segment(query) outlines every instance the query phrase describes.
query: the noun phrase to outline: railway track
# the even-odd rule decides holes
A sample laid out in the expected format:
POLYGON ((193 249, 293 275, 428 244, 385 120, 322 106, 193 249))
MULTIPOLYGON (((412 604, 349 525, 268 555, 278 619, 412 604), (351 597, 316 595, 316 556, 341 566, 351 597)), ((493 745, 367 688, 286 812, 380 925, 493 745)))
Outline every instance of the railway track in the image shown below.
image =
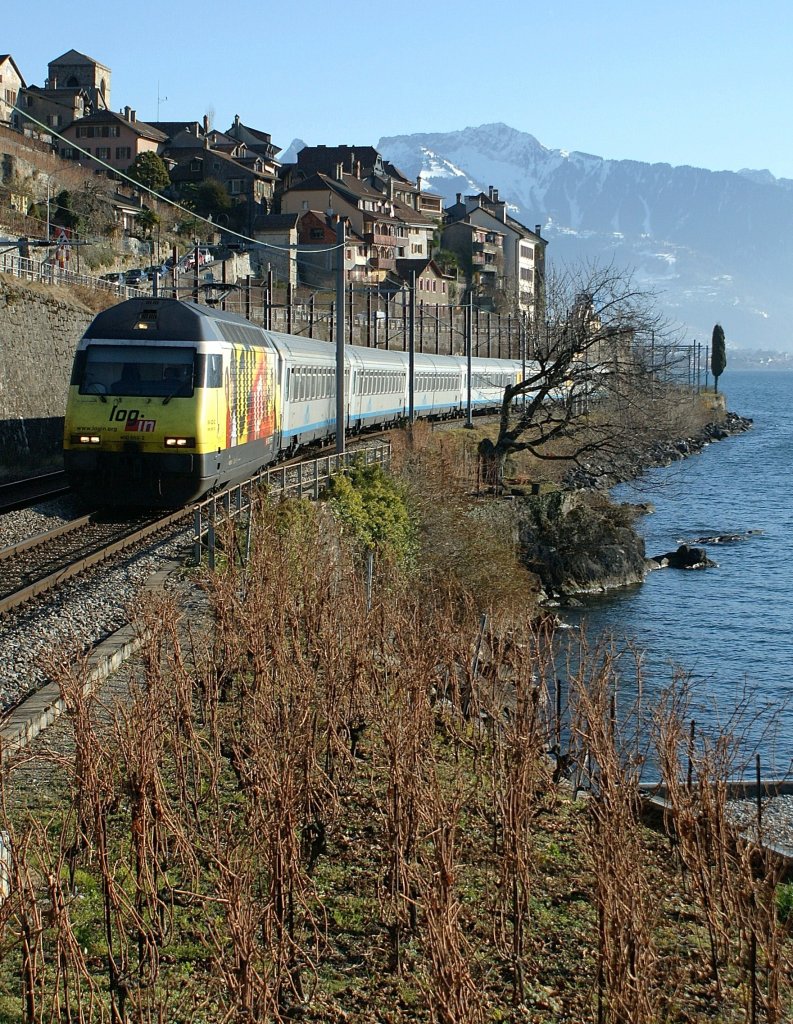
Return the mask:
POLYGON ((0 514, 22 508, 35 502, 67 493, 70 489, 64 471, 57 471, 49 473, 42 474, 0 485, 0 514))
POLYGON ((142 516, 122 521, 104 518, 95 514, 85 515, 46 532, 0 550, 0 614, 6 613, 34 598, 45 594, 73 577, 183 520, 189 515, 189 508, 165 515, 142 516))
MULTIPOLYGON (((0 550, 0 616, 44 594, 98 564, 195 514, 193 506, 166 514, 143 514, 121 521, 95 512, 81 516, 0 550)), ((52 488, 62 484, 66 491, 64 474, 49 474, 19 483, 6 491, 9 501, 2 511, 23 507, 38 498, 53 493, 52 488)), ((310 450, 279 465, 280 489, 301 496, 318 491, 317 471, 304 481, 301 464, 314 452, 310 450)), ((222 500, 222 496, 216 496, 212 501, 222 500)), ((368 442, 360 440, 356 443, 364 445, 368 442)), ((253 485, 262 479, 248 482, 253 485)))

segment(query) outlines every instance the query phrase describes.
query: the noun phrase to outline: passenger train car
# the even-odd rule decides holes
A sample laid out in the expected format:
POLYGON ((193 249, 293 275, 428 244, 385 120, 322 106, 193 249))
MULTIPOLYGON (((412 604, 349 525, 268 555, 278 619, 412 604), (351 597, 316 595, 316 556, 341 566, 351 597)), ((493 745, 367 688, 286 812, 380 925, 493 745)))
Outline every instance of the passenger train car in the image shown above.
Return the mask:
MULTIPOLYGON (((97 315, 79 343, 73 366, 64 429, 64 465, 72 487, 82 496, 104 504, 178 507, 247 478, 259 468, 311 441, 336 436, 336 353, 334 345, 262 329, 237 315, 182 300, 144 297, 127 300, 97 315)), ((397 422, 408 415, 408 353, 345 346, 345 430, 350 431, 397 422)), ((465 357, 414 354, 414 413, 425 418, 459 415, 467 404, 467 366, 465 357)), ((521 362, 500 359, 472 359, 472 409, 479 411, 500 406, 504 386, 521 380, 521 362)))

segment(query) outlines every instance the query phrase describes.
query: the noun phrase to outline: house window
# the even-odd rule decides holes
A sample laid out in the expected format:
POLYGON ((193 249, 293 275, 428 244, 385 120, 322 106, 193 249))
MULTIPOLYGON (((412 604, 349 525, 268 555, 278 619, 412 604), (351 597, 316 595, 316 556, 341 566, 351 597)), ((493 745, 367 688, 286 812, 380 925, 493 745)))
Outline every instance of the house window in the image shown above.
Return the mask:
POLYGON ((96 152, 97 158, 104 160, 109 160, 111 156, 111 151, 110 147, 97 147, 96 152))
POLYGON ((198 160, 193 160, 190 164, 190 172, 199 172, 201 169, 201 162, 198 160))
POLYGON ((115 150, 115 156, 117 160, 131 159, 131 147, 124 147, 118 146, 115 150))
POLYGON ((110 128, 109 135, 112 137, 120 137, 120 125, 111 125, 110 128))
POLYGON ((71 147, 64 147, 61 152, 64 159, 70 160, 72 159, 76 159, 77 155, 75 150, 71 147))
POLYGON ((47 122, 49 126, 54 127, 58 127, 61 123, 61 115, 55 114, 47 115, 47 122))
POLYGON ((419 243, 411 243, 411 252, 414 254, 423 254, 423 245, 419 243))
POLYGON ((239 195, 242 191, 242 179, 231 179, 229 183, 229 188, 232 195, 239 195))
POLYGON ((310 239, 323 239, 323 232, 321 228, 310 228, 310 239))

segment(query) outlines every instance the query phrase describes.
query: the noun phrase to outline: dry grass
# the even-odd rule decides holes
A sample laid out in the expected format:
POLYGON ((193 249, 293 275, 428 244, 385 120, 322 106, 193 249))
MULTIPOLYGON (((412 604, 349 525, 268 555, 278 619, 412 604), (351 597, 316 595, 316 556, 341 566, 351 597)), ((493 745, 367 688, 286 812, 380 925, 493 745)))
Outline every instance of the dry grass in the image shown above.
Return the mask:
MULTIPOLYGON (((761 1008, 757 1020, 781 1022, 791 1010, 790 941, 768 910, 774 876, 754 890, 740 865, 714 876, 730 894, 732 913, 713 918, 692 882, 696 873, 716 871, 728 845, 677 845, 641 826, 635 785, 640 755, 637 737, 648 733, 640 704, 614 712, 619 677, 609 647, 581 648, 563 672, 552 625, 516 611, 482 617, 457 585, 428 587, 382 566, 370 610, 356 560, 323 517, 301 505, 258 509, 248 566, 225 562, 214 575, 201 575, 207 617, 184 617, 170 599, 138 612, 147 640, 124 688, 114 700, 84 694, 81 660, 57 655, 51 663, 70 709, 58 743, 4 764, 2 822, 12 849, 10 897, 0 905, 0 1021, 213 1021, 419 1022, 451 1024, 516 1021, 538 1024, 745 1021, 751 1004, 761 1008), (551 749, 570 757, 588 798, 576 802, 556 771, 551 749), (710 954, 712 928, 718 928, 717 986, 710 954)), ((686 707, 674 701, 662 709, 666 752, 677 749, 686 707)), ((719 808, 701 799, 698 826, 724 835, 719 808)), ((710 761, 693 772, 698 785, 719 781, 710 761)))

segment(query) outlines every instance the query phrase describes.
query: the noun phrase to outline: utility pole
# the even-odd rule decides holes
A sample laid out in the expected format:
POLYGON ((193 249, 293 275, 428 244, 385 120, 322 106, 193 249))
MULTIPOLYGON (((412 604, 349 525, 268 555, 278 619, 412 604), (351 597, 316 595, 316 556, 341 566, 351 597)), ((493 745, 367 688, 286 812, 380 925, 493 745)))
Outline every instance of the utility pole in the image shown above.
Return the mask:
POLYGON ((336 454, 342 456, 345 452, 345 362, 344 339, 345 315, 345 265, 346 227, 344 219, 339 216, 336 226, 337 263, 336 290, 336 431, 336 454))
POLYGON ((193 298, 195 303, 198 303, 199 297, 199 238, 194 238, 194 256, 193 279, 193 298))
POLYGON ((466 428, 473 428, 472 413, 472 359, 473 305, 473 297, 472 290, 469 290, 469 297, 466 320, 466 347, 467 369, 467 389, 466 428))
POLYGON ((409 349, 408 372, 408 392, 409 400, 408 417, 411 428, 415 418, 414 403, 414 381, 415 359, 415 295, 416 273, 412 270, 411 275, 410 297, 409 304, 409 349))
POLYGON ((527 336, 527 326, 526 322, 527 314, 522 311, 521 316, 519 330, 522 368, 522 381, 524 384, 524 389, 522 395, 522 403, 524 410, 527 403, 527 397, 525 388, 526 374, 526 358, 527 336))

